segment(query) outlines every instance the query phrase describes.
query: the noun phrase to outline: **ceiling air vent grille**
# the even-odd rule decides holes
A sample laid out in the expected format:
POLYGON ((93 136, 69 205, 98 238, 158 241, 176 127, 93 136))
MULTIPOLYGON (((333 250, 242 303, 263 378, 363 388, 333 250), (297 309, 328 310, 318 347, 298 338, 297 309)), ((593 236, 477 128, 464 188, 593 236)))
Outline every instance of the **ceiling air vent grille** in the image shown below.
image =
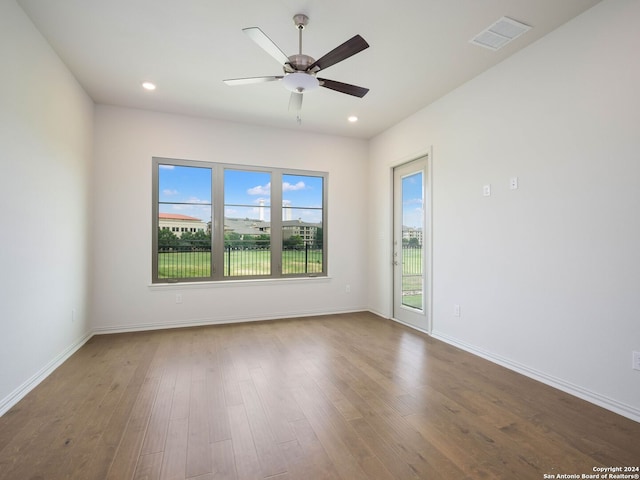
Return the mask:
POLYGON ((531 29, 531 27, 522 23, 516 21, 504 16, 470 40, 470 43, 496 51, 501 48, 524 33, 531 29))

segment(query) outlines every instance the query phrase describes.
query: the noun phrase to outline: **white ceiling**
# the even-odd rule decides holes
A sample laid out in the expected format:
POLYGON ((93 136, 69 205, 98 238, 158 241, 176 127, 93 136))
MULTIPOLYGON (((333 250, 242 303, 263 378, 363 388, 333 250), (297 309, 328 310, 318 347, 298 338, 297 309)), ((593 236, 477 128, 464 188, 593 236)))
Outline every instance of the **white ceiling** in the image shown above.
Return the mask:
POLYGON ((600 0, 183 0, 18 0, 18 2, 96 103, 116 105, 363 138, 369 138, 381 132, 593 6, 600 0), (305 95, 300 126, 288 110, 289 92, 278 82, 232 87, 223 84, 222 79, 282 74, 281 66, 241 32, 241 28, 258 26, 288 55, 298 52, 298 36, 291 17, 298 12, 311 17, 303 38, 303 52, 317 59, 356 34, 363 35, 371 48, 322 71, 322 77, 370 88, 370 92, 361 99, 322 88, 305 95), (469 44, 468 40, 504 15, 534 27, 527 33, 497 52, 469 44), (139 84, 148 79, 159 86, 155 92, 144 91, 139 84), (352 125, 346 120, 349 115, 357 115, 361 121, 352 125))

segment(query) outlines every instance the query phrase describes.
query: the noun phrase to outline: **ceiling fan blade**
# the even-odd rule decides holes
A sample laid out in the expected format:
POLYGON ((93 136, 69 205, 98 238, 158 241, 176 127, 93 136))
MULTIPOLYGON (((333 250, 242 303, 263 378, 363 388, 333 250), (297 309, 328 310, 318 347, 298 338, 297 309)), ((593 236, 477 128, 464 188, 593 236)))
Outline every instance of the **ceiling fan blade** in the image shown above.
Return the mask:
POLYGON ((326 68, 344 60, 356 54, 369 47, 369 45, 360 35, 356 35, 348 40, 313 63, 306 71, 312 71, 315 67, 317 72, 318 71, 326 68))
POLYGON ((331 80, 318 78, 320 85, 324 87, 338 92, 347 94, 361 98, 365 96, 368 92, 370 90, 366 88, 331 80))
POLYGON ((289 60, 288 56, 282 52, 282 51, 259 27, 251 27, 241 30, 259 46, 282 65, 286 64, 289 60))
POLYGON ((284 76, 268 76, 264 77, 253 77, 247 78, 229 79, 223 80, 224 83, 231 86, 244 85, 251 84, 262 83, 280 80, 284 76))
POLYGON ((289 110, 292 111, 300 112, 302 107, 303 95, 302 93, 292 92, 290 97, 289 106, 289 110))

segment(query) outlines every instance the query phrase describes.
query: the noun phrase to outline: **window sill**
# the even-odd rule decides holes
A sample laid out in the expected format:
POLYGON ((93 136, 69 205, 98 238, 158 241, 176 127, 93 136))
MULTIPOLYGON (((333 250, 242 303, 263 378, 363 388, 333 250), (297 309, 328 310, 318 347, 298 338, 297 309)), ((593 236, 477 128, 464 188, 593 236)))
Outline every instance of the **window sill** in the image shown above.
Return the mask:
POLYGON ((319 276, 313 277, 308 277, 275 278, 263 279, 247 279, 235 280, 213 281, 191 282, 159 283, 148 284, 148 286, 151 290, 192 289, 206 288, 245 287, 249 287, 259 285, 289 285, 292 283, 302 283, 306 282, 323 283, 332 281, 330 276, 319 276))

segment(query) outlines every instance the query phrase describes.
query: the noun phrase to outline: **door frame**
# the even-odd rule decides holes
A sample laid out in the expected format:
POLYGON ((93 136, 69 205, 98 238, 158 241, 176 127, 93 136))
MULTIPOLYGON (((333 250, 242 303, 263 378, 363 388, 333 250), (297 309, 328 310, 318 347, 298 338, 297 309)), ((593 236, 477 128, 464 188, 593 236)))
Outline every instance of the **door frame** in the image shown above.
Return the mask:
POLYGON ((433 326, 433 219, 433 147, 431 146, 425 150, 409 156, 395 162, 390 167, 390 200, 391 204, 390 215, 391 234, 390 241, 391 284, 390 289, 391 305, 389 318, 397 322, 424 333, 431 335, 433 326), (395 186, 394 177, 395 169, 426 156, 426 161, 424 185, 424 224, 425 232, 423 232, 423 267, 425 287, 423 292, 424 298, 424 314, 426 318, 426 329, 395 318, 395 268, 393 264, 394 260, 395 218, 395 186))

